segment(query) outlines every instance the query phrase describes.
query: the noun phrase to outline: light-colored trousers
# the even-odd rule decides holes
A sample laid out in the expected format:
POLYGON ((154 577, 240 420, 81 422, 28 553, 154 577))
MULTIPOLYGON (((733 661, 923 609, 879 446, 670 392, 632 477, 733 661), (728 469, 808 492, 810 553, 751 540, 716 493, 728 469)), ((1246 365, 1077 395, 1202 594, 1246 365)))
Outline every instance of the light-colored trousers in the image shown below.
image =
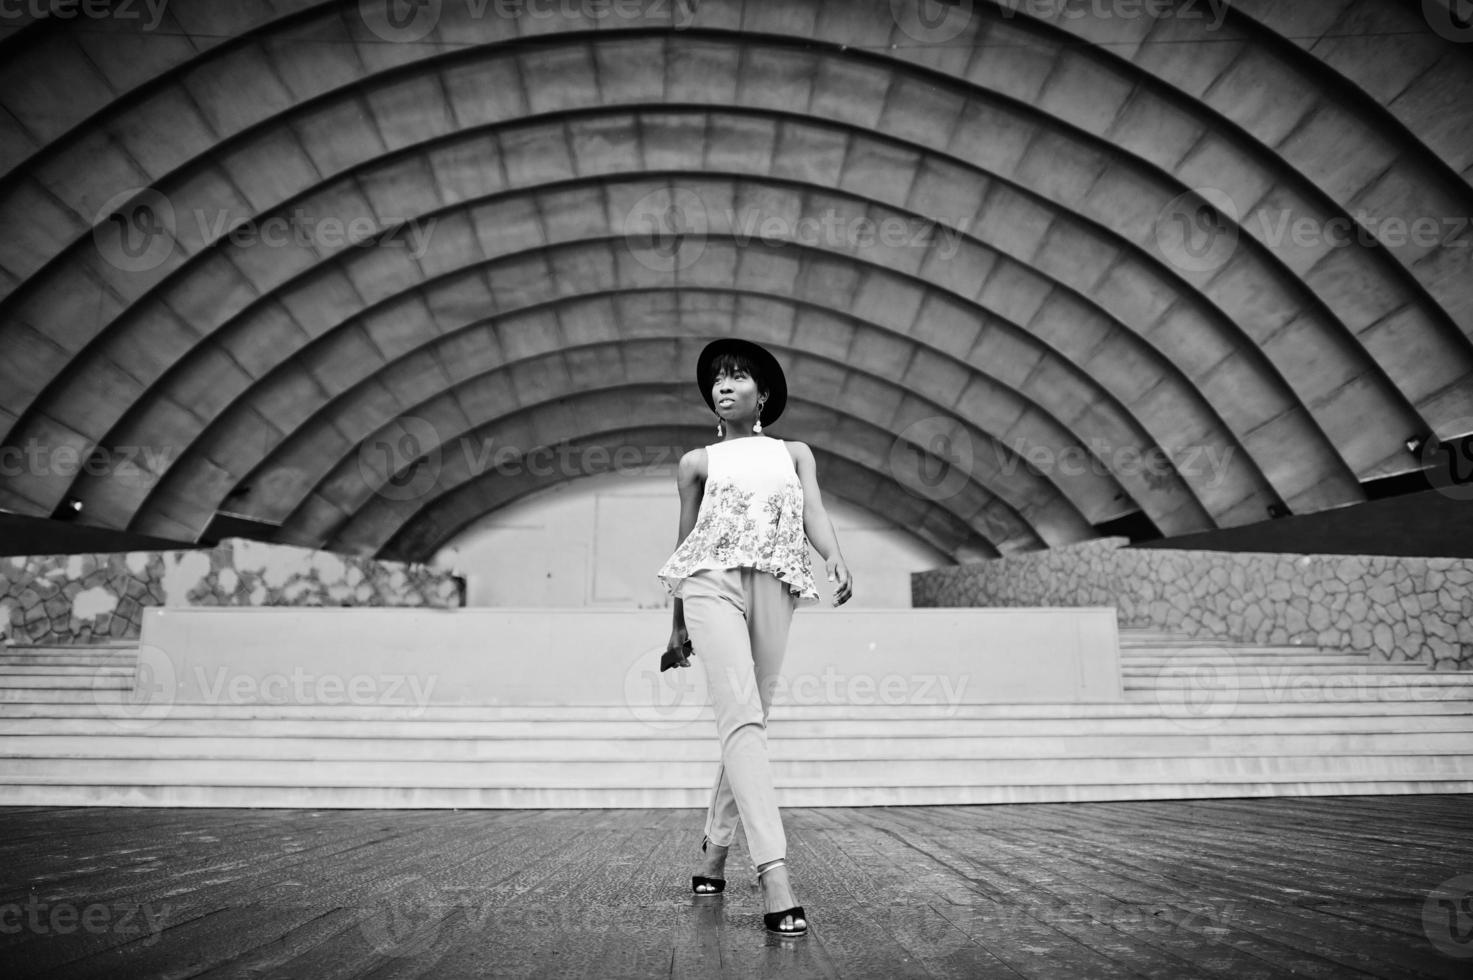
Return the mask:
POLYGON ((697 663, 703 667, 722 751, 706 819, 705 833, 714 844, 729 846, 734 840, 739 821, 744 826, 751 859, 757 866, 785 856, 786 842, 773 783, 765 728, 797 599, 776 576, 747 567, 697 570, 682 581, 683 616, 697 663))

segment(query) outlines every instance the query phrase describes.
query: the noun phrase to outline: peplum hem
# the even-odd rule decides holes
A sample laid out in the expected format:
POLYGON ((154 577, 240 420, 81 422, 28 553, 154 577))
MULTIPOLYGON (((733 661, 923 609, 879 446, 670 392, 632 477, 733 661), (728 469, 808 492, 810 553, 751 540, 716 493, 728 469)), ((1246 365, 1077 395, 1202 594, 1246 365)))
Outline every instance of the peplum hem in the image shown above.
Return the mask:
POLYGON ((800 603, 809 604, 820 602, 821 598, 810 578, 807 583, 794 580, 789 570, 761 560, 727 562, 710 559, 686 568, 681 572, 662 570, 658 575, 671 596, 680 597, 680 586, 685 577, 705 569, 750 568, 771 574, 788 587, 788 591, 796 597, 800 603))

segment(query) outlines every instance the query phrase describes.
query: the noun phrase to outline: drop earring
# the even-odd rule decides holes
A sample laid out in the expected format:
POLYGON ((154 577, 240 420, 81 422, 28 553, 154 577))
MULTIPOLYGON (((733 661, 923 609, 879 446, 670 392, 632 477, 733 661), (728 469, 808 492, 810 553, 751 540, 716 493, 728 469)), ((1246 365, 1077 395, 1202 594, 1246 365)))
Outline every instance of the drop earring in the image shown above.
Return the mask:
POLYGON ((718 419, 716 427, 716 433, 718 437, 724 436, 724 426, 723 421, 718 415, 718 419))
POLYGON ((753 426, 753 432, 759 435, 762 431, 761 417, 762 406, 762 402, 759 401, 758 406, 758 411, 756 420, 753 426))

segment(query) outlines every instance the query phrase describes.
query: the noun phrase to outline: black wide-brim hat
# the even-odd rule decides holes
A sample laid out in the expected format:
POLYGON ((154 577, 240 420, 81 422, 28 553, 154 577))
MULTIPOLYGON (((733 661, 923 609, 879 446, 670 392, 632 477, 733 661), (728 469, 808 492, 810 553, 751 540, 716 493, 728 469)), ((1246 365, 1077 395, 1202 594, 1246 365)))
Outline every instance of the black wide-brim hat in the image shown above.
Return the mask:
POLYGON ((787 389, 785 375, 777 359, 768 351, 756 343, 739 338, 722 338, 709 343, 701 352, 697 361, 697 380, 703 396, 711 410, 716 412, 712 390, 714 379, 713 363, 720 354, 727 353, 742 355, 750 359, 761 373, 768 392, 759 418, 764 426, 774 423, 785 408, 787 389))

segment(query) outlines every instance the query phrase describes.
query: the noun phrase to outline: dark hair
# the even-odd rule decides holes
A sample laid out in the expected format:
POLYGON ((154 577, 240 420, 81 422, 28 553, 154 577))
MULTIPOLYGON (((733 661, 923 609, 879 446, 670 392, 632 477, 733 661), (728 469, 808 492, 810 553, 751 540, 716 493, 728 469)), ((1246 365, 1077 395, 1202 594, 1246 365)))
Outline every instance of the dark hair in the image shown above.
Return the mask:
POLYGON ((717 355, 710 364, 707 384, 708 388, 725 369, 729 373, 739 370, 746 372, 753 380, 759 392, 770 391, 769 387, 759 365, 746 355, 728 351, 717 355))

